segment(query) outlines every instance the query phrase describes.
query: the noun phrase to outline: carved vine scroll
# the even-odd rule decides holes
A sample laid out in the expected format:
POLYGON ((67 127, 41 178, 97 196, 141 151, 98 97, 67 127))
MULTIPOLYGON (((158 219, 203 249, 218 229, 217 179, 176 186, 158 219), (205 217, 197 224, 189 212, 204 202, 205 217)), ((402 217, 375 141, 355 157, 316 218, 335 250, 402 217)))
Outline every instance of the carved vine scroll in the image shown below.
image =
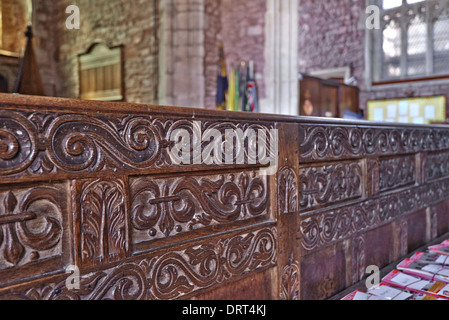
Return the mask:
POLYGON ((187 247, 160 254, 155 254, 137 257, 133 259, 106 270, 93 272, 82 276, 80 283, 80 289, 68 290, 64 278, 54 282, 42 281, 40 285, 17 287, 5 294, 0 293, 0 299, 53 300, 65 299, 74 300, 100 300, 104 299, 127 300, 172 299, 179 298, 199 290, 209 288, 226 281, 256 270, 271 267, 276 263, 276 252, 277 248, 276 231, 275 227, 266 227, 257 230, 241 232, 217 239, 191 245, 187 247))
POLYGON ((194 230, 202 227, 220 224, 224 224, 266 215, 269 211, 269 197, 270 193, 266 176, 261 176, 255 171, 243 171, 245 172, 202 176, 191 176, 187 175, 179 177, 157 178, 136 178, 131 185, 131 220, 134 231, 135 241, 156 239, 194 230))

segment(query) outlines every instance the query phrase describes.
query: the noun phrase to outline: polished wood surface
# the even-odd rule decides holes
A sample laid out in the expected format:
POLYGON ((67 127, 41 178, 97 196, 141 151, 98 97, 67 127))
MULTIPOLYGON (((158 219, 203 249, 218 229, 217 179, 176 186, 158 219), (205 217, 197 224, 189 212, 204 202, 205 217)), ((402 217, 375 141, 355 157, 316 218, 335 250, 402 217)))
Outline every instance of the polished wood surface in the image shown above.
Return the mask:
MULTIPOLYGON (((327 299, 362 279, 368 265, 385 266, 449 230, 449 127, 357 122, 332 119, 280 116, 120 103, 100 102, 0 94, 0 299, 327 299), (234 162, 227 164, 177 164, 169 153, 173 145, 170 138, 175 129, 186 129, 193 137, 194 131, 212 129, 221 136, 229 129, 243 132, 249 128, 278 132, 278 166, 273 175, 263 175, 264 165, 234 162), (67 288, 68 266, 76 266, 80 272, 80 289, 67 288)), ((246 143, 240 145, 248 156, 250 146, 246 143)), ((200 144, 201 152, 208 146, 200 144)))

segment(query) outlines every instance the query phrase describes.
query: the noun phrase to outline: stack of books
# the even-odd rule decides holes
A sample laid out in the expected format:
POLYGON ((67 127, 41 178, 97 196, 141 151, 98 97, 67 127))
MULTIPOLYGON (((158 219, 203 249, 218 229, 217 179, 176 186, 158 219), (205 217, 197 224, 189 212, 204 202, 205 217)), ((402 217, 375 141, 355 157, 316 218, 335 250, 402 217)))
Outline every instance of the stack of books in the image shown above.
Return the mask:
POLYGON ((385 276, 382 280, 380 284, 364 292, 357 290, 346 296, 341 300, 449 300, 449 239, 442 243, 428 248, 427 252, 417 252, 411 257, 404 260, 397 265, 397 268, 385 276))

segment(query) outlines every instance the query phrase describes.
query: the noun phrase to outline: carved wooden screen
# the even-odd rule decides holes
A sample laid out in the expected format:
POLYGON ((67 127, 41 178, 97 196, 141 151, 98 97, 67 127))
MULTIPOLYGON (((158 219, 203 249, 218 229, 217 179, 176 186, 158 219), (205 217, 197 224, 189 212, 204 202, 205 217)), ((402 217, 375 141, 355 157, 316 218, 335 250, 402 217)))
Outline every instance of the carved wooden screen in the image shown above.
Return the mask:
POLYGON ((79 62, 80 98, 87 100, 96 100, 119 101, 124 99, 123 93, 122 76, 123 72, 122 67, 122 48, 118 47, 110 48, 103 44, 94 44, 88 52, 79 56, 79 62))

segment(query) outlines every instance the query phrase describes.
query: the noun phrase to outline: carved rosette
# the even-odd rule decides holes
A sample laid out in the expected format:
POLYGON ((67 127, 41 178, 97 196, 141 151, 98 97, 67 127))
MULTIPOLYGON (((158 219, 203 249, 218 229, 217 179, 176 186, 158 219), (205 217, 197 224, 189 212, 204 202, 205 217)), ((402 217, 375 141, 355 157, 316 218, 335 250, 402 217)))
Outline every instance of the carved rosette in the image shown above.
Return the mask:
POLYGON ((79 242, 80 260, 83 265, 93 264, 97 262, 111 261, 126 257, 128 248, 127 221, 127 208, 124 183, 121 179, 107 181, 103 180, 88 181, 83 183, 79 199, 79 219, 80 237, 79 242))
POLYGON ((137 178, 131 185, 131 220, 136 240, 148 240, 170 236, 210 225, 223 224, 265 215, 268 211, 269 195, 266 176, 259 176, 257 172, 243 172, 208 176, 189 176, 165 178, 137 178))
POLYGON ((211 240, 184 248, 172 250, 164 254, 137 258, 106 270, 91 273, 81 277, 79 290, 68 290, 63 279, 55 283, 43 283, 28 289, 17 287, 0 299, 20 299, 53 300, 65 299, 76 300, 99 300, 104 299, 125 300, 176 299, 192 293, 198 290, 208 288, 228 280, 260 269, 272 267, 276 264, 276 231, 274 227, 268 227, 258 230, 231 235, 226 238, 211 240))

